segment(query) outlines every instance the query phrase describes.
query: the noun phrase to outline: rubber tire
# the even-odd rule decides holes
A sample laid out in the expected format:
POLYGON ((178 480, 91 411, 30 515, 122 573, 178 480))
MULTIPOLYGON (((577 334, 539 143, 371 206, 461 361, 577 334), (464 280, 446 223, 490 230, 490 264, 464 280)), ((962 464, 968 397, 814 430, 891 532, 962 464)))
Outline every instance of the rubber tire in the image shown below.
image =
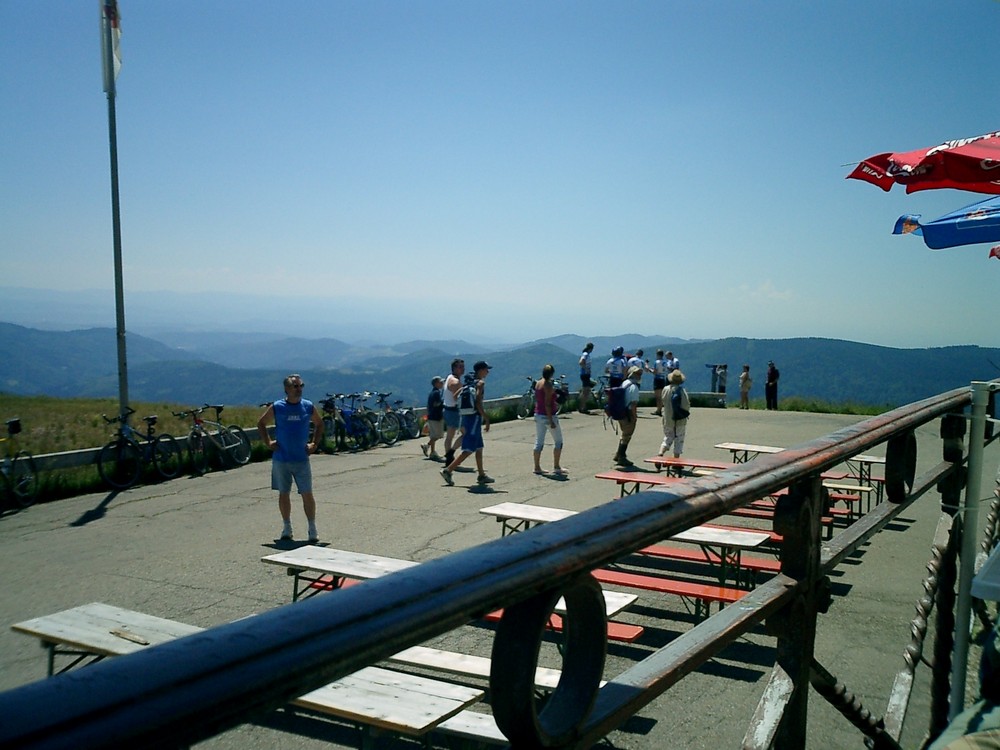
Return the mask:
POLYGON ((412 410, 407 410, 398 414, 401 425, 401 431, 404 436, 409 439, 414 439, 419 437, 420 433, 420 427, 417 418, 412 410))
POLYGON ((199 432, 193 432, 189 435, 188 442, 188 450, 192 473, 197 476, 203 475, 207 472, 208 466, 207 439, 199 432))
POLYGON ((527 419, 532 418, 534 414, 535 400, 534 394, 525 394, 518 403, 516 415, 518 419, 527 419))
POLYGON ((38 475, 32 454, 22 450, 15 455, 11 467, 10 482, 11 494, 16 504, 23 509, 32 505, 36 501, 38 493, 38 475))
POLYGON ((161 477, 168 480, 176 478, 181 472, 183 461, 183 456, 175 438, 169 434, 163 433, 156 437, 152 447, 152 456, 154 467, 161 477))
POLYGON ((244 430, 239 425, 230 425, 228 428, 231 434, 227 436, 227 455, 232 464, 237 467, 244 466, 249 463, 251 456, 252 449, 250 441, 244 430), (232 437, 236 437, 236 443, 229 447, 232 437))
POLYGON ((331 415, 326 415, 322 418, 324 429, 323 439, 319 449, 328 454, 333 454, 336 450, 336 421, 331 415))
POLYGON ((136 483, 139 477, 142 466, 142 459, 140 450, 134 443, 124 440, 113 440, 106 444, 99 453, 97 462, 99 474, 104 482, 110 487, 117 490, 128 489, 136 483))
POLYGON ((387 445, 393 445, 399 440, 401 431, 398 417, 393 413, 387 412, 382 414, 379 420, 379 437, 382 442, 387 445))

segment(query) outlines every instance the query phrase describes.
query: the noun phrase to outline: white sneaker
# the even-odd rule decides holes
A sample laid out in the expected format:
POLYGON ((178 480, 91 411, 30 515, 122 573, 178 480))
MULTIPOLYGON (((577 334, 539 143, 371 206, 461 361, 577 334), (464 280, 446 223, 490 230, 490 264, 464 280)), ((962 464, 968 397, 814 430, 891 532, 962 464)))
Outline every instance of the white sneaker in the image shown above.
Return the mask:
POLYGON ((293 539, 293 532, 292 527, 289 523, 285 523, 283 527, 279 539, 285 541, 289 541, 293 539))
POLYGON ((317 530, 315 524, 309 524, 308 531, 308 541, 311 543, 315 543, 319 541, 318 531, 317 530))

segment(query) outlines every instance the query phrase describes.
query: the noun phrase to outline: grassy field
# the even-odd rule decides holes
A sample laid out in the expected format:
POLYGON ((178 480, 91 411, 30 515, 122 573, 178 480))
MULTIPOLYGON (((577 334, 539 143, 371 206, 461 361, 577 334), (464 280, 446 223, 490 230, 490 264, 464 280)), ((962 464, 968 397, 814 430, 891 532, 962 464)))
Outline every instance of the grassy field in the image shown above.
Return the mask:
MULTIPOLYGON (((118 411, 118 399, 67 399, 39 396, 18 396, 0 393, 0 420, 20 418, 23 430, 18 437, 19 447, 36 455, 103 446, 114 435, 114 428, 102 418, 102 413, 113 417, 118 411)), ((79 468, 40 473, 41 501, 101 490, 103 485, 94 465, 79 468)), ((175 418, 171 413, 190 409, 192 405, 165 403, 133 402, 132 406, 136 411, 130 422, 134 427, 144 429, 143 416, 158 415, 157 432, 171 434, 178 437, 186 436, 191 422, 175 418)), ((222 415, 224 423, 254 428, 261 410, 250 407, 227 407, 222 415)), ((254 459, 264 458, 267 450, 258 445, 254 452, 254 459)))

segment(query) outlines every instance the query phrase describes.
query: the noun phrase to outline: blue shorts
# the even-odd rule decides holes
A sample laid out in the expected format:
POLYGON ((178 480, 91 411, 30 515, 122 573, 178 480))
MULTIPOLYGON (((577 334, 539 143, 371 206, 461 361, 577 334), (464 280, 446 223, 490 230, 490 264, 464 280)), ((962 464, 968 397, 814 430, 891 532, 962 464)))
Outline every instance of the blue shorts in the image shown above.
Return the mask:
POLYGON ((299 495, 308 492, 312 492, 312 480, 311 469, 309 461, 299 462, 288 462, 272 460, 272 489, 282 493, 287 493, 291 491, 293 478, 299 495))
POLYGON ((444 407, 443 414, 444 423, 446 428, 457 429, 460 427, 461 419, 460 413, 458 407, 452 408, 444 407))
POLYGON ((482 426, 483 424, 482 417, 478 414, 462 416, 462 424, 463 432, 461 448, 463 452, 475 452, 482 449, 484 445, 482 434, 482 426))

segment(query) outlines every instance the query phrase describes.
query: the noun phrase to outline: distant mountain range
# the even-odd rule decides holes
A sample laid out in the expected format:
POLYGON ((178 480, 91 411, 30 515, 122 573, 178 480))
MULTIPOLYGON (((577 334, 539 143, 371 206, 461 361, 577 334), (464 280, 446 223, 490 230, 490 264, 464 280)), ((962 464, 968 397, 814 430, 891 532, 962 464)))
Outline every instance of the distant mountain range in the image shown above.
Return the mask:
MULTIPOLYGON (((273 334, 194 333, 161 333, 157 340, 131 333, 127 337, 129 390, 132 400, 202 403, 257 404, 281 395, 281 378, 289 372, 301 372, 307 384, 307 394, 315 399, 326 393, 365 390, 389 391, 410 404, 423 404, 432 376, 446 374, 451 360, 459 355, 469 363, 486 358, 494 367, 487 384, 487 397, 517 394, 527 389, 527 376, 538 377, 544 364, 551 362, 559 373, 567 373, 573 390, 579 386, 577 360, 587 338, 568 334, 498 349, 460 341, 419 341, 363 346, 329 338, 312 339, 283 337, 273 334)), ((729 364, 731 392, 743 363, 750 363, 755 385, 751 395, 761 398, 767 361, 774 360, 781 371, 780 395, 879 406, 897 406, 976 381, 1000 376, 1000 349, 966 346, 925 349, 897 349, 832 339, 758 339, 732 338, 704 341, 626 334, 595 338, 594 370, 600 372, 613 346, 620 345, 633 352, 641 348, 651 362, 658 347, 671 349, 680 360, 691 391, 709 391, 712 363, 729 364)), ((70 331, 46 331, 0 322, 0 391, 13 394, 70 397, 113 397, 117 395, 117 360, 115 331, 107 327, 70 331)), ((645 377, 644 388, 651 388, 651 377, 645 377)))

